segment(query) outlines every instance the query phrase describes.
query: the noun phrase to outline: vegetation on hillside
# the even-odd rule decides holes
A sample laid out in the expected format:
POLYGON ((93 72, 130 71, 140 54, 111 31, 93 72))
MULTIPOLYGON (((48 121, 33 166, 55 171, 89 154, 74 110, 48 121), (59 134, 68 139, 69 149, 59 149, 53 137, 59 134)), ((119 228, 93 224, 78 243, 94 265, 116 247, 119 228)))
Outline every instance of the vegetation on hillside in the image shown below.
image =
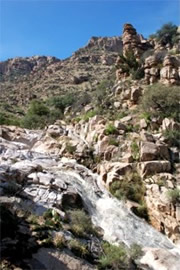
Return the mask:
POLYGON ((177 25, 176 25, 171 22, 170 22, 163 25, 162 26, 159 30, 157 30, 155 34, 151 35, 150 34, 150 38, 154 38, 158 40, 157 41, 161 42, 162 45, 170 44, 172 46, 177 43, 180 38, 177 33, 177 25))
POLYGON ((163 119, 163 118, 168 117, 172 118, 177 121, 179 121, 179 108, 180 110, 179 102, 180 96, 179 87, 177 86, 167 86, 160 84, 154 84, 154 85, 147 87, 146 91, 145 91, 143 96, 142 96, 140 104, 142 112, 148 114, 153 117, 159 117, 163 119))

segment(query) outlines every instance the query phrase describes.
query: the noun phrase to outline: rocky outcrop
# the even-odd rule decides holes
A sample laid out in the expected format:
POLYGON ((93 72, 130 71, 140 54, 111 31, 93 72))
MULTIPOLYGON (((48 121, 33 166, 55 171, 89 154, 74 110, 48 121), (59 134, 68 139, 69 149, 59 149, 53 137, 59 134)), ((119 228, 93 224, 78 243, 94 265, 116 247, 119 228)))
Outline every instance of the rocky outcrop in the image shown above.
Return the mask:
POLYGON ((123 35, 122 39, 123 43, 123 54, 125 55, 129 52, 133 52, 138 58, 141 53, 140 43, 141 44, 140 38, 137 34, 136 29, 130 24, 125 24, 123 28, 123 35))
POLYGON ((122 50, 122 41, 121 37, 92 37, 89 41, 86 47, 88 49, 92 48, 93 47, 99 49, 103 49, 105 51, 109 51, 116 52, 120 53, 122 50))
POLYGON ((160 68, 158 66, 158 62, 155 56, 150 56, 145 59, 144 71, 145 69, 145 79, 147 84, 152 84, 158 81, 160 77, 160 68))
POLYGON ((168 55, 164 58, 163 65, 163 67, 160 72, 160 81, 164 84, 179 85, 180 83, 180 63, 175 57, 168 55))
POLYGON ((39 69, 45 68, 47 66, 55 63, 61 61, 55 57, 37 56, 32 56, 34 57, 20 58, 21 57, 10 59, 4 62, 0 62, 0 74, 3 76, 17 76, 26 75, 30 73, 30 72, 34 72, 38 70, 39 69))
POLYGON ((125 57, 128 53, 129 52, 133 52, 136 57, 139 58, 142 53, 149 47, 150 47, 150 45, 147 40, 144 39, 142 35, 137 34, 136 29, 130 24, 125 24, 123 28, 123 34, 122 38, 123 46, 123 53, 125 57))
MULTIPOLYGON (((127 209, 124 203, 112 197, 108 192, 104 186, 108 187, 115 181, 123 181, 126 174, 130 172, 136 167, 136 163, 132 162, 128 156, 122 161, 115 162, 109 161, 101 162, 98 167, 99 177, 83 166, 78 164, 75 160, 71 160, 66 158, 60 158, 59 154, 53 153, 51 147, 48 149, 45 142, 52 139, 58 144, 54 149, 59 149, 58 141, 68 137, 73 141, 82 140, 85 145, 93 142, 96 144, 108 136, 103 135, 105 123, 104 118, 95 116, 87 123, 78 123, 79 126, 65 126, 68 130, 67 135, 63 135, 63 126, 58 129, 56 125, 48 127, 46 131, 39 136, 39 131, 29 131, 25 129, 14 129, 15 134, 19 133, 18 143, 13 135, 13 127, 1 127, 0 160, 0 178, 1 182, 0 186, 1 200, 4 206, 8 206, 15 211, 26 211, 36 214, 42 218, 43 213, 49 208, 56 212, 60 217, 62 222, 67 219, 65 209, 69 207, 85 207, 92 217, 95 224, 104 230, 104 238, 113 243, 121 243, 125 235, 125 242, 130 245, 136 241, 146 247, 161 247, 168 249, 174 247, 169 241, 143 221, 138 218, 127 209), (93 130, 97 131, 99 135, 98 141, 94 140, 93 130), (31 141, 34 137, 33 145, 27 141, 31 141), (8 191, 11 201, 6 195, 8 191), (42 148, 37 148, 39 143, 42 148), (79 135, 75 132, 77 128, 79 135)), ((26 246, 36 260, 38 267, 40 262, 49 269, 49 266, 44 256, 41 261, 39 255, 42 251, 34 239, 29 236, 26 242, 26 246), (29 248, 31 242, 31 250, 29 248)), ((141 164, 147 163, 144 169, 145 175, 169 169, 170 163, 167 161, 146 161, 141 164)), ((73 270, 70 262, 74 262, 77 267, 93 267, 87 263, 78 259, 75 262, 74 257, 71 253, 67 263, 66 257, 59 257, 57 266, 61 263, 73 270)), ((8 242, 4 239, 3 246, 4 250, 11 246, 18 247, 13 241, 8 242)), ((121 123, 116 123, 117 128, 121 129, 126 127, 123 123, 128 121, 129 117, 125 117, 125 120, 121 119, 121 123)), ((26 236, 27 226, 20 223, 22 231, 26 236)), ((56 249, 52 247, 51 251, 47 257, 56 254, 56 249)), ((28 261, 29 265, 34 265, 34 259, 28 261)), ((68 233, 67 239, 72 239, 72 233, 68 233)), ((167 219, 166 226, 170 220, 170 216, 165 215, 167 219)), ((148 193, 148 198, 153 198, 154 195, 148 193)), ((38 234, 35 230, 33 237, 38 234)), ((137 138, 137 133, 132 135, 137 138)), ((174 237, 176 230, 173 230, 174 237)), ((102 151, 106 151, 106 146, 102 151)), ((61 231, 61 233, 66 233, 66 231, 61 231)), ((150 203, 153 205, 154 201, 150 203)))
POLYGON ((173 190, 176 186, 176 180, 171 173, 161 173, 148 178, 145 180, 147 189, 146 194, 146 201, 149 213, 150 220, 152 225, 157 229, 163 233, 164 233, 175 242, 179 243, 180 239, 180 212, 180 207, 179 203, 172 203, 169 198, 168 195, 169 190, 173 190))

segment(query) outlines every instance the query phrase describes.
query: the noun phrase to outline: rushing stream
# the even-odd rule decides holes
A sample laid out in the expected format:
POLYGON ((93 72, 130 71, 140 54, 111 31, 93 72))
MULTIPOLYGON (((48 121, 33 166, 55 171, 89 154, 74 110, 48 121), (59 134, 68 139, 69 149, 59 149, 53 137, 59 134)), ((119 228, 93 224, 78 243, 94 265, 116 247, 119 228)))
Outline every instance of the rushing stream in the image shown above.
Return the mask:
POLYGON ((170 249, 174 249, 175 246, 167 237, 160 233, 151 226, 141 219, 136 216, 129 210, 127 208, 122 201, 120 201, 113 197, 111 195, 105 188, 101 183, 97 175, 90 173, 92 172, 85 167, 72 162, 63 162, 59 164, 60 172, 57 168, 55 173, 64 177, 67 176, 66 180, 74 186, 81 195, 84 201, 85 205, 89 212, 95 225, 101 227, 104 231, 104 239, 112 243, 117 243, 124 242, 128 246, 134 243, 139 244, 144 247, 152 247, 170 249), (69 163, 74 170, 67 168, 69 163), (62 174, 63 167, 67 167, 62 174))

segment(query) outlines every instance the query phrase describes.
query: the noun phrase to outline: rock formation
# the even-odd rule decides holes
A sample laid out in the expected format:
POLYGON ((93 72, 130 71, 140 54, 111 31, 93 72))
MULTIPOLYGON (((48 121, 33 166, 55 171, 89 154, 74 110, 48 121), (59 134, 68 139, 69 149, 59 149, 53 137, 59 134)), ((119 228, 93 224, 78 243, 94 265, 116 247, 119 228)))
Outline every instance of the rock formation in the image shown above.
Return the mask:
POLYGON ((145 63, 144 67, 145 73, 145 79, 147 84, 152 84, 158 81, 160 77, 160 70, 158 66, 157 67, 158 63, 158 62, 155 56, 149 56, 149 57, 145 59, 145 63))
POLYGON ((133 52, 138 59, 142 52, 140 36, 137 33, 135 28, 130 24, 125 24, 123 28, 123 34, 122 38, 123 46, 123 54, 126 56, 128 52, 133 52))
POLYGON ((160 72, 160 81, 164 84, 170 84, 175 85, 180 84, 180 63, 175 57, 168 55, 164 58, 163 65, 163 67, 160 72))

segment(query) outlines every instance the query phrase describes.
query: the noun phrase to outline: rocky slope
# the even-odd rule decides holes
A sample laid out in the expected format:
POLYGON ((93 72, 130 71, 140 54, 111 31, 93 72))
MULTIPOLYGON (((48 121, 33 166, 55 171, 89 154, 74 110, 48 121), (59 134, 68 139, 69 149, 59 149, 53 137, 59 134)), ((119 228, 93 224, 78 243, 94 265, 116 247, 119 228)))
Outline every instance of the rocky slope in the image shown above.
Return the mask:
POLYGON ((0 101, 10 103, 10 105, 14 105, 27 106, 30 100, 36 97, 43 99, 50 96, 63 94, 69 91, 79 92, 80 91, 92 91, 100 81, 106 78, 108 74, 111 74, 112 66, 115 62, 118 54, 122 51, 122 42, 120 37, 102 38, 93 37, 85 47, 80 49, 71 56, 71 57, 64 60, 60 60, 54 57, 37 56, 26 58, 19 58, 11 59, 0 63, 1 89, 0 101))
MULTIPOLYGON (((63 269, 96 269, 96 266, 89 265, 84 261, 75 258, 72 253, 68 254, 66 248, 63 252, 54 248, 48 249, 42 241, 37 243, 37 231, 27 224, 24 219, 26 215, 35 214, 40 217, 49 209, 54 209, 63 220, 66 214, 66 206, 73 206, 83 205, 88 212, 94 224, 102 229, 104 239, 112 243, 124 243, 127 247, 137 242, 144 250, 145 254, 142 258, 139 264, 143 267, 152 267, 152 269, 169 269, 171 263, 174 267, 170 269, 177 269, 180 262, 180 257, 178 248, 169 240, 131 212, 124 203, 119 201, 111 196, 104 186, 101 175, 94 174, 89 170, 72 159, 62 158, 57 154, 52 153, 57 149, 55 145, 55 140, 51 136, 53 127, 57 132, 56 128, 51 126, 47 132, 18 129, 11 127, 1 127, 1 166, 0 170, 1 184, 1 205, 11 210, 10 211, 19 216, 18 228, 18 232, 15 240, 6 237, 2 239, 2 256, 12 261, 15 265, 19 264, 18 255, 15 260, 13 255, 9 258, 8 248, 16 248, 21 245, 20 252, 23 259, 19 266, 25 269, 59 269, 60 266, 63 269), (27 238, 26 248, 21 240, 22 236, 27 238), (41 152, 37 145, 37 144, 41 145, 41 152), (171 257, 170 263, 167 258, 171 257), (52 149, 52 140, 54 146, 52 149), (47 149, 47 143, 50 145, 47 149), (17 238, 18 234, 21 238, 17 238)), ((65 230, 65 227, 58 230, 55 228, 50 231, 52 240, 57 234, 64 235, 67 242, 74 238, 73 234, 65 230)), ((116 173, 123 174, 124 168, 127 168, 127 163, 110 163, 116 173)), ((90 247, 95 240, 98 246, 98 237, 92 237, 88 241, 90 247)), ((72 133, 71 128, 67 127, 70 138, 72 139, 72 133)), ((76 132, 73 132, 73 138, 77 136, 76 132)), ((44 227, 39 227, 42 231, 44 227)))
MULTIPOLYGON (((121 247, 126 251, 127 257, 121 263, 125 269, 178 270, 180 263, 180 194, 179 135, 180 127, 178 114, 179 84, 179 53, 167 44, 163 45, 155 40, 146 40, 129 24, 125 24, 122 37, 104 38, 93 37, 85 47, 77 51, 69 59, 61 60, 51 57, 36 57, 11 59, 0 63, 1 85, 1 109, 13 115, 24 115, 31 100, 35 100, 22 121, 17 124, 32 127, 35 122, 37 130, 13 126, 1 125, 0 132, 0 187, 2 216, 1 220, 2 230, 2 269, 49 269, 78 270, 105 269, 118 266, 109 265, 106 267, 99 264, 105 253, 104 240, 121 247), (134 243, 143 250, 140 255, 133 257, 130 252, 134 243), (48 122, 52 112, 58 112, 61 110, 61 121, 59 114, 48 122), (73 94, 73 99, 67 102, 68 93, 73 94), (60 99, 54 99, 53 110, 51 104, 53 96, 60 99), (39 104, 39 99, 45 100, 39 104)), ((2 110, 0 114, 0 123, 6 123, 2 110)))

